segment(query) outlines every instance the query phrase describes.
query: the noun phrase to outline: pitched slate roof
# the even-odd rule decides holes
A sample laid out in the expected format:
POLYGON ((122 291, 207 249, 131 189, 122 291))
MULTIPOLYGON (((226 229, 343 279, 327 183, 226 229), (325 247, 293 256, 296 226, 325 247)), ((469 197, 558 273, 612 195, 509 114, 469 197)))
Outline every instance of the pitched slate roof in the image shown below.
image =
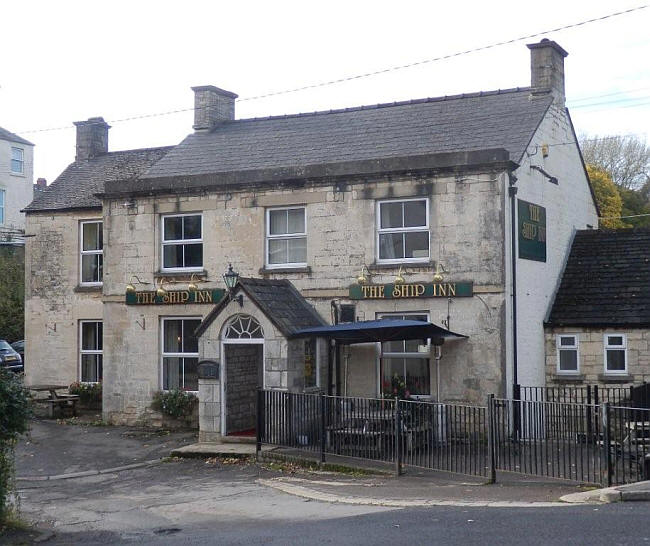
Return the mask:
POLYGON ((250 170, 275 169, 352 161, 371 160, 428 154, 505 148, 514 162, 519 160, 552 101, 551 95, 532 96, 530 87, 360 107, 304 114, 237 120, 221 123, 212 132, 191 134, 162 160, 149 169, 142 179, 194 176, 250 170))
POLYGON ((555 298, 547 325, 554 326, 650 326, 650 229, 638 229, 611 231, 589 230, 577 232, 558 292, 555 298))
POLYGON ((16 134, 9 131, 1 127, 0 128, 0 140, 4 140, 17 143, 34 146, 34 144, 16 134))
POLYGON ((95 194, 103 191, 105 182, 117 179, 134 179, 163 157, 172 147, 151 148, 110 152, 87 160, 74 161, 59 176, 54 182, 36 195, 33 202, 25 208, 26 212, 79 209, 90 208, 101 208, 102 204, 95 194))
MULTIPOLYGON (((234 290, 235 294, 241 290, 250 298, 265 315, 285 336, 289 336, 304 328, 327 325, 325 321, 305 299, 289 280, 283 279, 276 280, 247 278, 240 278, 238 283, 234 290)), ((196 335, 200 336, 217 317, 230 301, 226 297, 214 307, 197 328, 196 335)))

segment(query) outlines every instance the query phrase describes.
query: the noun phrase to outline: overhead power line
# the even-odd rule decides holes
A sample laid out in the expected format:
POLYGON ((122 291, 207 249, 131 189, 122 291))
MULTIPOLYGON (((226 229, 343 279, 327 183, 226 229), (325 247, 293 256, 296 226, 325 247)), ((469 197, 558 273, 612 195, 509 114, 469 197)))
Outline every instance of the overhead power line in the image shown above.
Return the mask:
MULTIPOLYGON (((561 26, 514 38, 456 52, 432 58, 364 73, 273 92, 247 97, 239 98, 238 102, 258 100, 334 85, 380 75, 401 70, 454 58, 507 45, 542 36, 553 32, 557 32, 607 20, 619 16, 639 11, 648 8, 648 3, 639 6, 593 18, 561 26)), ((161 112, 136 115, 118 119, 109 120, 109 123, 118 123, 182 113, 194 110, 194 108, 182 108, 161 112)), ((21 134, 25 134, 72 129, 74 125, 18 131, 21 134)))

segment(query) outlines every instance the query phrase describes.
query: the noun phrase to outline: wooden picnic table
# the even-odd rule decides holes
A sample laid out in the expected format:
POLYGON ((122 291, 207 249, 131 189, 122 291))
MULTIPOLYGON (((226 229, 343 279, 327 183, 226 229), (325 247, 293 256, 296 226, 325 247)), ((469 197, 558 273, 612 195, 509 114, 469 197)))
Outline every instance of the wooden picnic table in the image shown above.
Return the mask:
POLYGON ((79 400, 79 395, 61 394, 57 393, 57 391, 68 389, 68 386, 63 385, 45 384, 37 385, 33 385, 26 387, 30 390, 36 392, 49 392, 49 398, 38 398, 34 400, 38 403, 48 404, 48 415, 50 418, 54 418, 55 408, 59 410, 62 416, 65 409, 70 408, 73 416, 77 416, 76 405, 79 400))

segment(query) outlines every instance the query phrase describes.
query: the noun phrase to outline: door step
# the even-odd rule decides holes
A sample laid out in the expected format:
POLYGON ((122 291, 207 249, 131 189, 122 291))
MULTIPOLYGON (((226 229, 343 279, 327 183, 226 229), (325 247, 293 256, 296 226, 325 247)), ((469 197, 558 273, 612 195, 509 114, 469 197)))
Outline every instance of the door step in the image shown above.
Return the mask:
POLYGON ((222 436, 220 440, 221 443, 229 443, 250 444, 256 444, 256 436, 222 436))

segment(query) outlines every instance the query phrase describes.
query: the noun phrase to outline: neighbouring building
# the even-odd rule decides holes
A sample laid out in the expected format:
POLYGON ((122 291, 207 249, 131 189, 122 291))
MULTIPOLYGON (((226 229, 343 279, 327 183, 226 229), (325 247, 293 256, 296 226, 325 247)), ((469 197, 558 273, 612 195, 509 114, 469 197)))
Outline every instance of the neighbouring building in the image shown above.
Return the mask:
POLYGON ((212 432, 225 435, 250 426, 251 401, 247 398, 254 386, 293 390, 320 389, 345 395, 380 396, 396 376, 406 382, 411 396, 477 402, 489 394, 506 395, 514 382, 541 386, 546 376, 544 325, 576 231, 596 226, 598 213, 564 98, 564 50, 552 40, 530 45, 532 86, 313 113, 236 120, 235 94, 212 86, 195 87, 194 132, 175 147, 108 153, 108 126, 100 117, 77 123, 77 158, 27 209, 27 296, 27 383, 103 380, 103 416, 114 423, 157 422, 159 416, 149 407, 155 391, 169 389, 198 390, 197 363, 202 358, 221 362, 220 415, 210 415, 212 432), (298 327, 386 317, 427 320, 467 336, 444 344, 440 361, 428 341, 357 345, 346 348, 336 380, 324 371, 329 364, 328 344, 291 338, 298 327), (230 297, 225 298, 223 276, 229 265, 242 276, 230 297))
POLYGON ((25 139, 0 127, 0 245, 24 245, 25 214, 21 211, 32 201, 33 161, 33 144, 25 139))
POLYGON ((650 230, 638 228, 618 231, 578 231, 575 237, 565 271, 548 320, 545 325, 547 385, 577 385, 586 384, 606 386, 625 386, 650 381, 650 230))

